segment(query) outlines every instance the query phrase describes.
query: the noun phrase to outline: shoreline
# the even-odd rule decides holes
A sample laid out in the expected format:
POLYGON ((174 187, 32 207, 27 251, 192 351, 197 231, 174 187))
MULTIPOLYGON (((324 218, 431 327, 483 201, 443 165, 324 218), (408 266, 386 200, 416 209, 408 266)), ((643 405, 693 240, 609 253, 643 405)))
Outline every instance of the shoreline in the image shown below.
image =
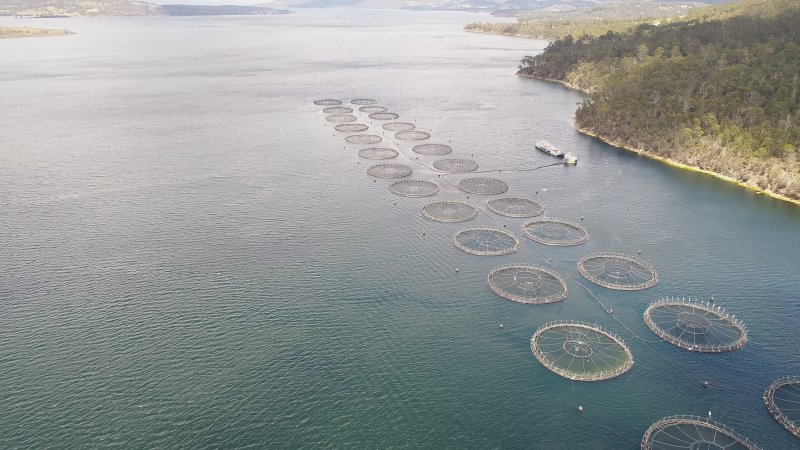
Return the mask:
POLYGON ((500 36, 522 38, 526 39, 543 40, 551 40, 546 37, 536 37, 528 35, 518 34, 510 34, 479 30, 469 30, 464 27, 463 31, 470 33, 482 34, 500 36))
POLYGON ((16 27, 0 26, 0 39, 13 39, 35 37, 53 37, 73 35, 77 33, 64 29, 36 28, 37 27, 16 27))
MULTIPOLYGON (((721 180, 731 183, 747 190, 779 200, 790 203, 796 206, 800 206, 800 199, 793 198, 770 190, 760 188, 746 183, 733 177, 696 166, 688 164, 669 158, 656 155, 644 149, 631 147, 620 143, 600 134, 581 127, 575 122, 573 117, 573 124, 576 130, 580 133, 597 139, 607 144, 626 151, 634 153, 676 168, 698 173, 709 175, 721 180)), ((522 74, 517 75, 521 77, 557 83, 571 90, 580 92, 585 95, 590 95, 581 89, 566 82, 560 80, 548 79, 522 74)))

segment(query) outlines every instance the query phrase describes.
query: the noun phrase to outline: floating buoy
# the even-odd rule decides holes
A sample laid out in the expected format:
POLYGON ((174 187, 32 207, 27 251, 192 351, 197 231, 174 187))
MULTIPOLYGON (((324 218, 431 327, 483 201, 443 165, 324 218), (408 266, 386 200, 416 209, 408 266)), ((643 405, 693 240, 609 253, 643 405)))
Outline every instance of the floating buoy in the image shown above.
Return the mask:
POLYGON ((422 234, 424 236, 427 234, 423 231, 422 234))
POLYGON ((455 272, 458 273, 459 271, 458 267, 457 269, 456 267, 455 272))
POLYGON ((395 200, 394 205, 397 205, 397 203, 395 200))
POLYGON ((714 303, 712 302, 714 302, 714 297, 713 296, 710 298, 710 302, 714 303))
POLYGON ((641 250, 636 251, 639 253, 637 254, 641 254, 642 253, 641 250))
POLYGON ((584 220, 584 216, 581 216, 581 220, 583 221, 584 220))
POLYGON ((579 405, 578 410, 579 413, 582 413, 583 412, 583 408, 582 405, 579 405))
POLYGON ((505 326, 501 323, 499 326, 500 329, 503 329, 504 327, 505 326))
POLYGON ((609 309, 609 314, 613 314, 613 309, 609 309))
POLYGON ((706 388, 710 387, 709 386, 709 382, 708 381, 704 381, 703 383, 703 387, 706 388))

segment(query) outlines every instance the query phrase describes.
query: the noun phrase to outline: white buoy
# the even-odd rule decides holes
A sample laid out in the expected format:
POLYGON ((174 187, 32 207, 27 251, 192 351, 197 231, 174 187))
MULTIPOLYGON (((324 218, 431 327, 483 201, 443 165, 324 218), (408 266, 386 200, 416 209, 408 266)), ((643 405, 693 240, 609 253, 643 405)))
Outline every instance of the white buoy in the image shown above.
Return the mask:
POLYGON ((499 326, 500 329, 503 329, 504 327, 505 326, 501 323, 499 326))
POLYGON ((582 405, 579 405, 578 410, 579 413, 582 413, 583 412, 583 408, 582 405))
POLYGON ((613 309, 609 309, 609 314, 613 314, 613 309))
POLYGON ((456 267, 455 272, 458 273, 459 271, 458 267, 457 269, 456 267))
POLYGON ((641 250, 638 250, 638 254, 642 255, 640 254, 642 253, 641 250))

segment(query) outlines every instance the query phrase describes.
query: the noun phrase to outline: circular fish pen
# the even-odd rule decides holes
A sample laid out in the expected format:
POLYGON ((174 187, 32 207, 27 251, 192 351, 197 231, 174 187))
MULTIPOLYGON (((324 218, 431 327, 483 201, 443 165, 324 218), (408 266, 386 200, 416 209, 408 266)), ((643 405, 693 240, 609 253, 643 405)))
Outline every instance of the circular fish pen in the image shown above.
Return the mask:
POLYGON ((434 162, 433 165, 437 170, 453 173, 465 173, 474 171, 478 169, 478 165, 475 161, 467 159, 442 159, 434 162))
POLYGON ((338 125, 333 128, 339 132, 361 132, 365 131, 369 128, 366 124, 352 123, 343 123, 338 125))
POLYGON ((523 232, 525 236, 534 241, 542 244, 554 246, 572 246, 582 244, 588 240, 588 232, 578 224, 564 220, 556 219, 542 219, 528 222, 523 227, 523 232))
POLYGON ((628 371, 634 364, 633 355, 622 339, 596 325, 572 321, 554 321, 546 324, 536 330, 530 341, 531 350, 535 358, 549 370, 563 377, 577 381, 600 381, 616 377, 628 371))
POLYGON ((771 384, 766 390, 763 398, 766 406, 771 415, 788 431, 800 439, 800 377, 784 377, 771 384))
POLYGON ((439 185, 433 182, 420 180, 402 180, 404 181, 399 181, 389 186, 389 189, 393 194, 405 197, 412 197, 416 198, 421 197, 427 197, 432 196, 438 193, 440 189, 439 185))
POLYGON ((425 140, 430 138, 431 136, 429 133, 421 131, 399 131, 394 134, 395 138, 400 140, 411 141, 425 140))
POLYGON ((322 106, 334 106, 343 104, 341 100, 333 99, 319 99, 321 100, 316 100, 313 102, 315 105, 322 106))
POLYGON ((373 113, 368 115, 369 118, 375 120, 393 120, 399 118, 399 115, 395 113, 387 112, 380 112, 376 113, 373 113))
POLYGON ((759 450, 757 446, 747 438, 743 437, 724 425, 702 417, 681 415, 664 418, 651 425, 644 434, 641 443, 641 449, 646 450, 673 450, 677 449, 698 450, 724 449, 729 450, 759 450))
POLYGON ((378 113, 387 111, 387 108, 381 106, 371 105, 369 106, 363 106, 358 108, 360 112, 368 113, 378 113))
POLYGON ((508 190, 508 185, 504 181, 492 178, 477 177, 475 178, 469 178, 461 180, 458 185, 458 189, 466 193, 478 195, 496 195, 504 193, 508 190))
POLYGON ((395 158, 400 154, 397 150, 389 148, 374 147, 372 148, 367 148, 363 149, 358 152, 359 157, 366 159, 373 160, 382 160, 395 158))
POLYGON ((724 352, 737 350, 745 345, 747 341, 747 330, 743 323, 717 306, 695 300, 679 298, 661 298, 648 306, 644 313, 644 320, 646 324, 658 337, 671 344, 688 350, 700 352, 724 352))
POLYGON ((498 229, 481 227, 479 228, 471 228, 459 231, 453 238, 453 242, 458 249, 470 254, 482 256, 497 256, 504 255, 516 252, 519 248, 520 242, 513 234, 498 229))
POLYGON ((377 101, 373 99, 359 98, 360 99, 355 99, 351 100, 351 104, 359 106, 372 105, 376 103, 377 103, 377 101))
POLYGON ((403 122, 389 122, 391 123, 386 123, 382 125, 382 129, 389 131, 409 131, 415 129, 415 125, 411 123, 403 122))
POLYGON ((426 204, 422 209, 422 215, 433 221, 449 223, 465 222, 473 219, 477 216, 478 212, 477 208, 467 203, 453 200, 446 200, 442 201, 438 201, 426 204))
POLYGON ((345 139, 348 143, 366 145, 375 144, 381 141, 382 139, 379 135, 363 134, 357 134, 355 135, 351 135, 346 137, 345 139))
POLYGON ((325 116, 325 120, 338 123, 343 122, 352 122, 356 121, 356 116, 349 114, 336 114, 332 115, 325 116))
POLYGON ((579 272, 591 282, 610 289, 621 290, 642 290, 655 286, 658 282, 658 275, 654 268, 644 261, 627 255, 609 252, 607 253, 596 253, 585 256, 577 263, 579 272))
POLYGON ((449 145, 443 144, 439 144, 428 143, 424 144, 417 145, 412 148, 412 151, 418 154, 425 155, 446 155, 452 152, 454 150, 449 145))
POLYGON ((544 268, 526 264, 517 264, 497 267, 488 273, 487 282, 489 289, 499 296, 512 301, 525 304, 543 304, 557 302, 566 298, 568 292, 567 287, 562 278, 554 272, 544 268))
POLYGON ((348 107, 335 106, 333 107, 328 107, 323 109, 324 114, 348 114, 353 112, 353 109, 348 107))
POLYGON ((380 164, 370 167, 367 172, 370 175, 377 178, 384 178, 389 179, 406 177, 411 175, 413 171, 411 167, 401 164, 385 163, 387 164, 380 164))
POLYGON ((544 206, 537 202, 527 198, 509 197, 490 200, 487 204, 488 208, 493 212, 500 215, 517 218, 538 216, 544 213, 544 206))

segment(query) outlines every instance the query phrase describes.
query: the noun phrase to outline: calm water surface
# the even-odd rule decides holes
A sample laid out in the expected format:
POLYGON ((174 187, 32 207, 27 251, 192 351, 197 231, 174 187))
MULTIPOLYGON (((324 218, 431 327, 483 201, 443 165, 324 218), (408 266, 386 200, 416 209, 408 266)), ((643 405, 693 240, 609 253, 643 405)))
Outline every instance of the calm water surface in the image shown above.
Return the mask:
MULTIPOLYGON (((303 10, 294 15, 269 17, 81 19, 43 23, 79 32, 69 37, 0 41, 0 412, 0 448, 58 447, 193 448, 274 447, 635 448, 650 423, 670 414, 709 414, 767 448, 790 448, 799 444, 767 414, 760 395, 778 377, 800 373, 796 326, 800 313, 800 209, 700 175, 679 171, 610 147, 574 132, 571 119, 580 95, 551 84, 514 77, 518 58, 542 50, 545 42, 462 33, 462 24, 488 17, 456 13, 303 10), (371 97, 455 149, 453 156, 474 158, 485 170, 547 165, 549 157, 531 148, 542 137, 579 155, 579 166, 495 174, 510 184, 510 194, 537 197, 552 216, 584 222, 590 242, 574 248, 549 248, 526 240, 519 231, 524 221, 484 213, 472 224, 506 226, 523 240, 520 252, 505 257, 474 257, 455 249, 450 239, 463 225, 428 222, 419 211, 428 200, 395 197, 365 173, 368 165, 310 102, 322 98, 371 97), (538 326, 560 318, 598 323, 625 338, 637 362, 623 377, 599 383, 571 382, 548 371, 532 357, 527 341, 538 326), (714 298, 748 325, 751 340, 743 350, 726 354, 694 354, 659 341, 640 319, 648 303, 667 295, 714 298), (485 274, 498 264, 520 261, 540 264, 549 257, 568 279, 569 299, 553 305, 525 306, 502 300, 486 289, 485 274), (662 282, 648 291, 624 293, 593 286, 589 289, 615 312, 616 322, 580 285, 575 262, 587 253, 604 249, 641 255, 658 270, 662 282)), ((434 172, 408 159, 420 179, 439 180, 434 172)), ((465 198, 445 183, 437 198, 465 198)), ((484 211, 487 198, 472 198, 484 211)))

